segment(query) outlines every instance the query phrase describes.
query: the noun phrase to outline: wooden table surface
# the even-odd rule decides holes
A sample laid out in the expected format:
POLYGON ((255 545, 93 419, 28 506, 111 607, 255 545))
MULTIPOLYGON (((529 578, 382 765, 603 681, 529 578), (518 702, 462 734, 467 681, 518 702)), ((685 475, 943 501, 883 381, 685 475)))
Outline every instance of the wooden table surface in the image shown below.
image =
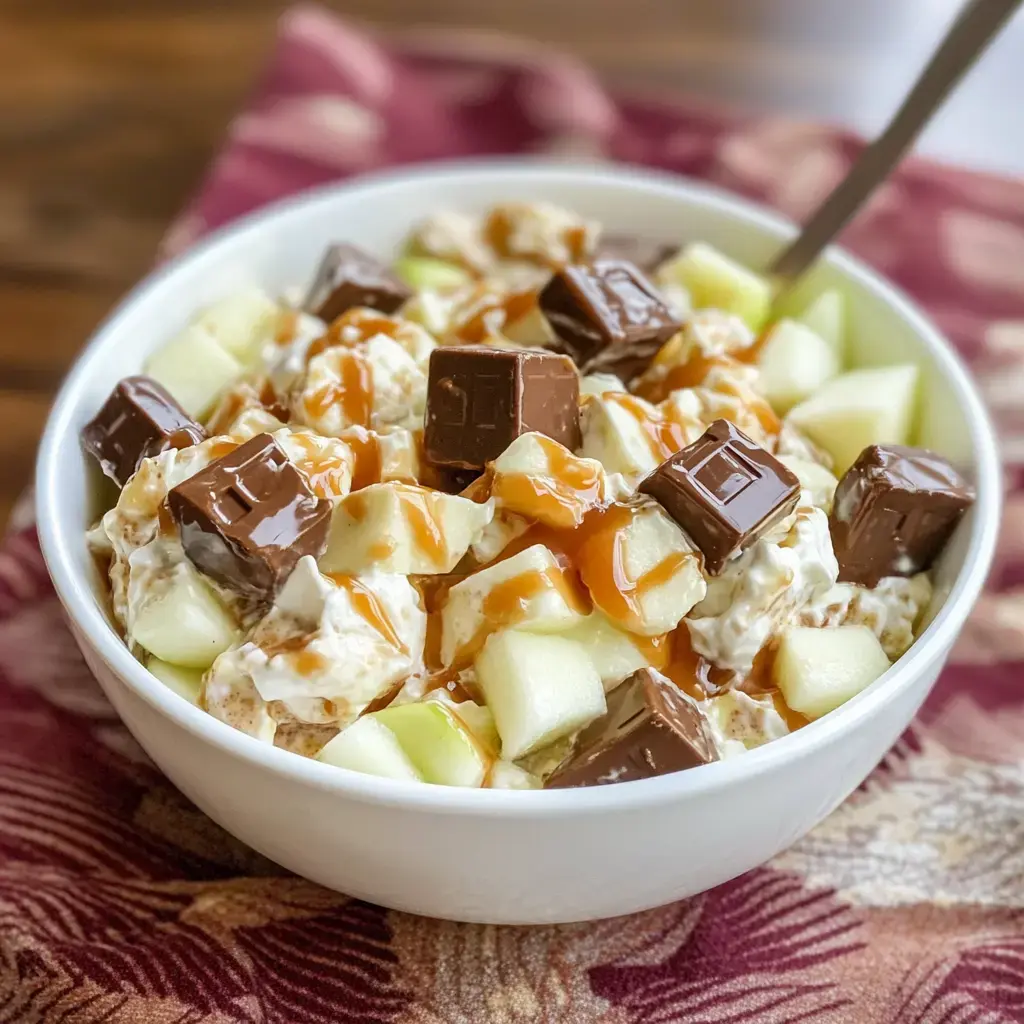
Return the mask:
MULTIPOLYGON (((30 476, 34 447, 54 389, 82 342, 119 296, 144 273, 165 227, 195 185, 272 42, 280 0, 0 0, 0 466, 0 523, 30 476)), ((330 6, 382 28, 427 22, 513 32, 576 52, 613 83, 697 93, 735 103, 839 120, 869 132, 879 127, 959 4, 956 0, 589 0, 343 0, 330 6)), ((1017 171, 1024 166, 1020 107, 1012 111, 1003 97, 1022 94, 1024 27, 1018 18, 925 140, 925 149, 965 162, 1017 171)))

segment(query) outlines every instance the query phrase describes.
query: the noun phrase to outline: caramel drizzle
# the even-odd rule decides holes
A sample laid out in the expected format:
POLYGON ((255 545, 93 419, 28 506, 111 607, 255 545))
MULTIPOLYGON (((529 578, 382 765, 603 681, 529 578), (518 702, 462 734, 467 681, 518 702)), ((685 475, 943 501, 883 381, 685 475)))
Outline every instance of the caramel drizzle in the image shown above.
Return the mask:
POLYGON ((601 469, 573 456, 571 452, 549 438, 541 436, 536 439, 542 445, 547 461, 546 471, 540 474, 528 473, 496 474, 490 492, 504 507, 517 514, 557 527, 572 528, 580 524, 586 512, 604 497, 603 476, 601 469))
POLYGON ((273 339, 276 346, 285 347, 295 340, 300 322, 300 315, 298 311, 284 309, 279 315, 277 325, 273 339))
POLYGON ((397 484, 395 488, 404 515, 410 527, 416 548, 438 567, 446 566, 450 556, 444 533, 439 524, 439 516, 438 497, 436 493, 412 486, 397 484))
POLYGON ((458 340, 468 344, 480 344, 501 331, 502 326, 513 323, 529 314, 538 306, 538 295, 534 290, 513 292, 503 295, 483 296, 479 307, 462 323, 453 332, 458 340))
POLYGON ((482 619, 474 635, 456 651, 451 668, 463 669, 471 663, 491 635, 500 630, 510 628, 525 620, 528 614, 529 602, 547 590, 557 590, 569 605, 583 615, 590 611, 590 604, 572 584, 564 570, 556 567, 543 570, 530 570, 505 580, 493 587, 483 600, 482 619))
POLYGON ((366 623, 370 625, 389 646, 403 655, 409 656, 408 647, 402 642, 387 611, 379 597, 356 577, 339 574, 325 574, 337 585, 347 591, 354 609, 366 623))
POLYGON ((382 453, 379 435, 360 424, 344 430, 343 439, 353 453, 354 459, 351 487, 352 492, 382 481, 382 453))
POLYGON ((339 379, 328 381, 304 399, 304 408, 309 421, 320 419, 335 405, 339 405, 347 424, 369 427, 372 413, 374 392, 371 366, 361 352, 347 349, 339 352, 338 365, 339 379))
POLYGON ((316 438, 300 433, 293 433, 290 440, 301 450, 301 454, 293 462, 306 479, 310 488, 318 498, 336 498, 343 494, 349 467, 347 460, 335 452, 326 451, 316 438))
POLYGON ((686 446, 686 437, 682 426, 674 421, 663 416, 659 410, 650 410, 634 395, 622 393, 609 393, 604 396, 605 401, 615 404, 627 412, 633 418, 644 434, 651 454, 659 464, 679 451, 686 446))
MULTIPOLYGON (((512 252, 510 243, 513 228, 512 219, 507 209, 499 207, 492 210, 483 224, 482 232, 485 243, 501 258, 526 260, 554 269, 562 262, 540 256, 512 252)), ((587 257, 587 231, 584 225, 572 225, 566 227, 560 234, 560 240, 567 250, 570 264, 580 262, 587 257)))

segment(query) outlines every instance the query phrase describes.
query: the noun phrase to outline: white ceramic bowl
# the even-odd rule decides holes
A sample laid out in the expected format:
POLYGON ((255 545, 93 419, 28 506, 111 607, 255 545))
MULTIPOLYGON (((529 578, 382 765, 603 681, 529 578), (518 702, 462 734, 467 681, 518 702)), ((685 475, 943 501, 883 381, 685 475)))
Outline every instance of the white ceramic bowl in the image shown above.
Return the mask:
POLYGON ((209 239, 140 285, 99 330, 68 377, 54 407, 39 454, 37 508, 42 546, 52 578, 86 659, 127 726, 156 763, 185 794, 228 831, 285 867, 322 884, 390 907, 451 919, 499 923, 567 922, 632 912, 697 893, 759 865, 806 833, 861 782, 911 720, 939 672, 986 576, 997 534, 1001 484, 994 438, 982 406, 959 361, 931 324, 895 289, 842 251, 830 251, 809 288, 838 281, 851 296, 855 363, 918 362, 927 382, 919 440, 972 467, 979 497, 939 566, 936 615, 912 649, 890 672, 839 710, 793 734, 734 760, 650 780, 590 789, 526 792, 456 789, 412 784, 351 773, 257 743, 177 697, 133 659, 107 621, 101 589, 82 535, 95 513, 95 478, 79 450, 78 435, 119 377, 139 370, 146 356, 183 326, 194 311, 247 281, 276 292, 308 279, 328 242, 345 238, 382 255, 392 254, 412 223, 441 207, 482 208, 502 199, 551 200, 600 220, 611 229, 677 240, 703 239, 757 266, 793 231, 780 219, 733 197, 683 179, 628 170, 513 162, 429 166, 321 190, 278 204, 209 239))

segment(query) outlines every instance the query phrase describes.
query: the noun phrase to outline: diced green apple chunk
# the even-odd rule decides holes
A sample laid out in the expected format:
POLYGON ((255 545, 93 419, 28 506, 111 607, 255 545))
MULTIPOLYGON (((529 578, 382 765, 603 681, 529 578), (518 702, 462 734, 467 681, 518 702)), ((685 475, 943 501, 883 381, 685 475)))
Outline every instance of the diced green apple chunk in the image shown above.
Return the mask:
POLYGON ((845 373, 828 381, 815 394, 789 411, 788 420, 833 457, 837 475, 844 474, 865 448, 874 444, 905 444, 909 441, 915 412, 919 369, 914 365, 902 364, 887 367, 860 369, 845 373))
POLYGON ((838 289, 828 289, 813 299, 796 319, 802 324, 812 330, 832 347, 841 364, 845 360, 847 339, 847 302, 845 294, 838 289))
POLYGON ((146 666, 149 672, 177 694, 193 704, 197 705, 202 683, 203 671, 172 664, 155 657, 147 658, 146 666))
POLYGON ((213 590, 189 563, 181 563, 161 586, 152 589, 133 616, 130 625, 131 639, 160 660, 188 668, 207 669, 217 657, 235 643, 239 635, 235 620, 225 608, 213 590))
POLYGON ((396 275, 414 290, 430 290, 440 292, 453 291, 472 282, 472 277, 466 270, 451 262, 430 257, 407 255, 397 260, 393 268, 396 275))
POLYGON ((151 356, 146 364, 146 372, 166 388, 190 416, 201 419, 211 410, 219 394, 243 373, 242 365, 226 349, 222 348, 205 328, 195 325, 187 328, 151 356))
POLYGON ((402 748, 393 732, 378 720, 375 714, 360 717, 328 742, 320 751, 317 757, 322 762, 351 770, 382 777, 414 781, 422 781, 421 777, 410 759, 402 748))
POLYGON ((502 742, 502 757, 514 760, 574 732, 603 714, 606 709, 602 680, 583 646, 564 637, 507 630, 490 636, 475 662, 478 682, 492 711, 502 742))
POLYGON ((783 414, 815 393, 826 382, 837 375, 841 369, 839 360, 831 345, 809 328, 794 320, 782 319, 770 329, 758 356, 760 373, 759 382, 763 393, 775 410, 783 414))
POLYGON ((694 309, 714 308, 737 315, 756 333, 767 320, 771 304, 772 292, 768 280, 705 243, 693 243, 685 248, 679 255, 659 269, 659 279, 670 283, 675 282, 687 288, 694 309))
POLYGON ((448 705, 450 709, 483 747, 487 751, 496 757, 501 750, 501 741, 494 720, 493 713, 485 706, 479 705, 472 701, 465 701, 458 703, 453 703, 448 705))
POLYGON ((208 308, 196 318, 195 325, 206 330, 220 346, 241 363, 249 363, 259 355, 265 342, 272 337, 281 316, 281 308, 262 291, 254 286, 228 296, 208 308))
POLYGON ((480 787, 494 758, 472 734, 467 726, 450 707, 438 701, 428 701, 389 707, 370 716, 391 731, 420 776, 424 781, 442 785, 466 787, 480 787))
POLYGON ((782 632, 773 666, 773 679, 791 709, 813 720, 839 707, 880 677, 891 665, 872 629, 863 625, 849 625, 832 628, 790 627, 782 632))
POLYGON ((562 635, 582 645, 599 674, 606 693, 635 671, 649 665, 649 660, 633 640, 630 634, 618 628, 602 613, 595 610, 585 619, 562 635))

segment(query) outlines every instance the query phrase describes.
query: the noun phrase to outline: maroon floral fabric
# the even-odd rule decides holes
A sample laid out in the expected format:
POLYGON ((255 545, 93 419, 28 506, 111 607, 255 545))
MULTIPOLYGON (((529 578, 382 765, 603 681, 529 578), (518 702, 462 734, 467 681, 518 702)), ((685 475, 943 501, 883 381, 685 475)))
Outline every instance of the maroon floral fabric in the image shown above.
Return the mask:
MULTIPOLYGON (((1024 1021, 1024 284, 1024 184, 911 161, 885 186, 845 237, 848 246, 917 297, 973 366, 1002 431, 1009 477, 1005 527, 995 572, 948 668, 918 721, 861 789, 818 828, 768 865, 700 897, 623 919, 564 927, 504 928, 448 924, 369 906, 287 875, 220 831, 161 778, 118 721, 87 671, 63 622, 26 513, 16 517, 0 556, 0 1021, 475 1024, 860 1021, 881 1024, 1024 1021)), ((285 193, 385 165, 467 154, 530 153, 638 162, 711 180, 801 218, 845 171, 860 142, 833 129, 609 96, 585 69, 562 57, 512 44, 449 34, 374 40, 313 7, 285 14, 276 52, 249 109, 240 115, 198 198, 168 237, 166 252, 179 250, 208 230, 285 193)))

